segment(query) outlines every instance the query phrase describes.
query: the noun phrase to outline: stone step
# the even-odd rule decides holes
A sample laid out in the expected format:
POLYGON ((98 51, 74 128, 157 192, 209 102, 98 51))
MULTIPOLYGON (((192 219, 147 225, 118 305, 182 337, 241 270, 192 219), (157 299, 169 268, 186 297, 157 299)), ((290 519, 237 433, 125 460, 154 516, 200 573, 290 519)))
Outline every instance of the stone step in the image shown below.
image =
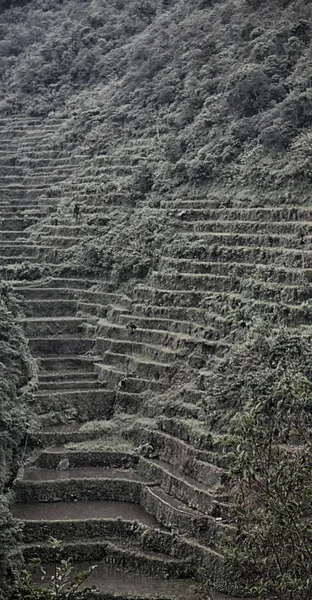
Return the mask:
POLYGON ((13 266, 17 267, 23 264, 27 267, 35 271, 36 267, 40 270, 42 276, 42 274, 44 269, 51 272, 59 266, 60 262, 57 262, 57 258, 61 262, 61 257, 53 257, 55 262, 49 262, 44 260, 40 262, 40 258, 34 255, 30 255, 26 256, 21 256, 22 260, 18 260, 16 256, 9 256, 3 257, 1 266, 10 265, 8 266, 13 266))
POLYGON ((202 484, 192 477, 182 473, 168 463, 161 460, 153 459, 149 459, 141 457, 137 468, 138 472, 148 479, 159 482, 161 489, 171 496, 182 502, 187 506, 200 512, 206 515, 210 515, 215 509, 218 503, 218 491, 224 476, 223 471, 215 466, 215 471, 210 480, 207 484, 202 484))
POLYGON ((135 415, 139 415, 145 413, 146 394, 150 395, 150 391, 148 383, 146 389, 139 393, 135 392, 129 392, 117 389, 116 392, 114 408, 114 414, 117 415, 121 414, 122 415, 128 414, 135 415))
MULTIPOLYGON (((116 311, 114 307, 110 307, 107 314, 108 319, 118 324, 125 326, 130 322, 135 324, 139 329, 156 330, 178 334, 184 334, 188 336, 204 337, 209 328, 199 324, 190 319, 191 320, 180 320, 173 317, 172 319, 168 318, 155 317, 142 314, 135 314, 136 310, 133 304, 133 312, 116 311)), ((149 311, 151 307, 146 307, 146 313, 150 315, 149 311)), ((211 333, 213 337, 214 328, 211 327, 211 333)), ((143 310, 142 304, 139 311, 143 310)))
POLYGON ((30 165, 32 169, 36 170, 36 172, 47 171, 50 167, 66 171, 67 168, 73 169, 81 166, 86 159, 86 155, 80 154, 63 156, 59 155, 57 157, 49 158, 41 158, 36 154, 35 156, 31 156, 31 161, 28 156, 22 157, 19 156, 18 159, 17 164, 23 167, 24 165, 26 168, 30 165))
MULTIPOLYGON (((222 318, 220 314, 216 312, 208 311, 202 308, 198 308, 186 306, 175 306, 171 305, 167 306, 163 305, 134 303, 132 309, 134 314, 137 314, 138 318, 147 318, 164 320, 170 323, 171 321, 174 327, 174 322, 181 323, 179 322, 193 323, 195 327, 203 328, 207 329, 215 323, 222 322, 222 318)), ((131 319, 135 316, 131 313, 131 319)))
POLYGON ((157 406, 153 406, 153 399, 148 405, 148 413, 150 417, 158 417, 160 413, 164 416, 170 418, 175 417, 181 417, 187 419, 197 419, 201 420, 203 416, 203 411, 202 407, 204 403, 207 393, 202 393, 201 403, 195 404, 187 400, 187 396, 183 397, 182 396, 177 399, 162 399, 157 402, 157 406))
POLYGON ((6 241, 16 241, 21 235, 21 231, 16 231, 1 229, 0 232, 0 238, 1 242, 6 241))
POLYGON ((186 309, 189 307, 194 307, 199 306, 203 298, 207 295, 207 291, 199 290, 169 290, 163 287, 163 289, 147 285, 139 284, 134 290, 134 302, 140 304, 145 304, 148 306, 152 305, 171 306, 182 306, 186 309))
MULTIPOLYGON (((57 288, 61 288, 67 290, 70 288, 72 288, 78 291, 81 289, 88 289, 88 288, 96 285, 103 284, 103 281, 98 279, 90 279, 82 277, 72 276, 74 277, 52 277, 46 278, 35 284, 28 285, 27 288, 34 288, 38 290, 42 288, 48 288, 49 290, 57 288)), ((14 283, 13 281, 12 285, 26 289, 26 286, 21 286, 20 283, 14 283)))
MULTIPOLYGON (((62 469, 64 461, 61 461, 57 469, 44 469, 36 467, 21 469, 14 483, 15 499, 17 503, 23 503, 27 511, 27 504, 37 502, 57 502, 61 496, 63 502, 86 500, 94 501, 99 499, 126 502, 139 502, 142 488, 148 485, 152 487, 154 483, 132 469, 119 469, 95 467, 86 467, 70 469, 65 464, 66 470, 62 469)), ((64 506, 65 511, 69 508, 64 506)))
POLYGON ((24 230, 31 225, 36 222, 36 218, 21 218, 17 217, 13 218, 8 218, 2 217, 0 214, 0 230, 13 231, 20 231, 20 232, 24 230))
POLYGON ((158 459, 179 471, 182 477, 186 475, 207 486, 216 486, 223 483, 224 471, 211 462, 212 452, 200 450, 190 443, 183 440, 166 431, 154 430, 147 428, 143 430, 138 427, 133 429, 132 435, 134 442, 138 447, 143 444, 147 443, 151 445, 153 449, 153 454, 157 455, 158 459))
POLYGON ((200 526, 204 527, 208 519, 204 514, 189 507, 185 504, 177 500, 165 492, 159 486, 147 487, 141 491, 141 504, 144 509, 158 521, 161 525, 178 534, 196 536, 200 526))
POLYGON ((104 306, 98 303, 86 302, 79 300, 77 302, 77 310, 78 314, 88 315, 93 316, 100 317, 104 318, 107 314, 108 307, 105 304, 104 306))
POLYGON ((56 172, 51 169, 51 172, 48 174, 39 173, 41 174, 34 173, 30 174, 19 174, 13 171, 8 174, 7 170, 5 175, 0 176, 0 183, 4 188, 11 187, 19 186, 23 185, 25 189, 31 188, 35 188, 37 186, 46 186, 51 187, 54 185, 60 185, 64 182, 68 183, 68 173, 60 173, 56 172))
POLYGON ((180 273, 169 273, 157 271, 153 271, 149 279, 149 283, 156 288, 167 289, 169 293, 173 290, 177 292, 188 290, 198 293, 202 291, 229 292, 240 288, 240 278, 238 277, 234 278, 226 275, 216 275, 209 273, 200 274, 196 273, 188 273, 184 272, 180 273))
POLYGON ((34 300, 59 300, 57 301, 66 300, 70 300, 76 298, 80 295, 85 293, 85 289, 77 288, 79 289, 63 287, 65 288, 58 287, 54 287, 32 286, 16 286, 15 291, 20 295, 31 302, 34 300))
POLYGON ((168 274, 155 272, 149 281, 157 287, 166 288, 170 291, 175 289, 175 294, 185 290, 193 291, 194 289, 198 295, 202 291, 225 292, 242 291, 245 295, 259 299, 268 300, 277 302, 281 301, 293 303, 300 303, 308 300, 311 296, 311 291, 308 285, 286 285, 258 280, 246 281, 238 277, 230 277, 219 275, 183 273, 176 275, 169 275, 168 274))
MULTIPOLYGON (((130 452, 105 450, 72 450, 58 445, 53 447, 45 448, 37 457, 34 462, 34 466, 46 469, 57 469, 61 460, 67 460, 70 469, 86 467, 97 467, 113 469, 127 469, 136 467, 138 463, 139 457, 134 452, 130 452)), ((77 423, 73 425, 59 425, 55 427, 43 429, 42 433, 51 434, 65 433, 71 430, 77 431, 77 423)), ((86 427, 80 424, 78 427, 80 430, 86 427)), ((96 427, 96 433, 98 434, 100 428, 96 427)), ((87 428, 89 432, 94 431, 94 427, 90 430, 87 428)), ((90 425, 99 425, 93 423, 90 425)))
POLYGON ((68 224, 52 225, 46 224, 48 225, 42 225, 40 231, 41 235, 54 238, 55 237, 65 236, 66 237, 75 237, 86 231, 90 232, 92 229, 85 225, 72 225, 68 224))

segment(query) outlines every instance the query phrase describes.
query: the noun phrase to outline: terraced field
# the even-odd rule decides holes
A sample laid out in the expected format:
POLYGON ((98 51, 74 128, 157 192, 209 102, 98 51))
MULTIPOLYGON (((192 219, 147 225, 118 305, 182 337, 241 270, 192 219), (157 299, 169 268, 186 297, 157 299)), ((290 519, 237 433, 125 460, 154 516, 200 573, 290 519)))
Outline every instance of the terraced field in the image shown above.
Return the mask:
POLYGON ((24 298, 24 313, 20 318, 39 366, 38 387, 33 399, 39 422, 30 433, 28 460, 15 481, 16 502, 12 512, 25 522, 23 552, 27 559, 39 553, 48 564, 52 556, 47 541, 50 534, 64 541, 65 549, 79 563, 99 563, 97 582, 103 591, 118 593, 116 578, 107 574, 108 569, 137 573, 133 590, 122 591, 123 596, 174 598, 193 598, 192 579, 198 577, 199 565, 217 589, 230 592, 221 577, 222 542, 235 534, 226 484, 225 458, 206 423, 202 405, 209 383, 210 357, 222 355, 234 341, 229 316, 236 309, 254 314, 271 314, 276 323, 299 329, 310 335, 312 262, 311 241, 312 206, 225 206, 206 197, 160 198, 158 210, 164 221, 170 220, 177 232, 171 247, 144 281, 117 289, 85 269, 74 269, 66 260, 68 248, 73 252, 95 230, 92 215, 105 219, 105 204, 92 194, 92 182, 131 178, 140 161, 146 158, 144 143, 133 144, 123 164, 117 163, 114 152, 91 161, 86 154, 60 149, 54 144, 63 126, 62 118, 52 117, 41 123, 40 119, 1 119, 0 173, 1 185, 0 215, 1 277, 10 280, 17 293, 24 298), (73 218, 73 202, 83 203, 83 215, 73 218))

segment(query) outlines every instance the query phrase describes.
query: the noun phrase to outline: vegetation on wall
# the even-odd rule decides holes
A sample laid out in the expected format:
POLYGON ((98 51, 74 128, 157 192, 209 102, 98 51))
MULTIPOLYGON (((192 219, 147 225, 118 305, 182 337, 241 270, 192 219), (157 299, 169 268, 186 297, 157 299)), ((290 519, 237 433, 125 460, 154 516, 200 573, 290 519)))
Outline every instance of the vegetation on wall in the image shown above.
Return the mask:
POLYGON ((225 550, 227 571, 231 580, 247 593, 263 599, 295 600, 299 597, 306 600, 312 596, 312 535, 310 519, 312 499, 312 480, 311 476, 312 440, 311 418, 312 404, 311 355, 309 338, 282 328, 274 331, 270 323, 257 320, 244 334, 244 339, 222 359, 212 374, 207 401, 207 418, 223 435, 224 442, 229 452, 231 467, 232 498, 235 505, 234 517, 237 530, 232 546, 227 543, 225 550))
POLYGON ((29 420, 31 416, 31 394, 29 382, 35 375, 35 368, 22 330, 16 323, 16 318, 19 310, 19 306, 14 296, 7 285, 3 283, 0 287, 0 556, 1 574, 5 566, 5 559, 8 553, 16 543, 19 537, 20 529, 9 511, 9 506, 7 492, 23 454, 23 448, 29 420))

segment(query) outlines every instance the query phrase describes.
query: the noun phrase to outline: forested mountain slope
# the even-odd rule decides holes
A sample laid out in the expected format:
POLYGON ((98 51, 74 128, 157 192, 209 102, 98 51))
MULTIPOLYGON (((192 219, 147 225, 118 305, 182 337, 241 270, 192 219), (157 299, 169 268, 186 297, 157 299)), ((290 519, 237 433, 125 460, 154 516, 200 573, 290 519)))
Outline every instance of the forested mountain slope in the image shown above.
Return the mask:
MULTIPOLYGON (((160 597, 185 597, 185 575, 227 592, 242 591, 241 571, 224 566, 224 554, 230 547, 241 560, 242 574, 261 584, 272 564, 262 559, 272 546, 282 557, 286 580, 279 581, 273 566, 263 594, 284 600, 295 600, 299 581, 303 600, 311 596, 311 542, 306 520, 311 486, 308 452, 311 422, 311 352, 312 206, 310 197, 312 92, 311 81, 311 2, 260 0, 110 0, 55 0, 0 1, 0 276, 11 281, 16 292, 25 298, 25 313, 20 319, 40 369, 33 402, 37 420, 30 430, 26 469, 16 479, 14 514, 25 520, 23 555, 30 559, 40 548, 44 560, 51 562, 48 534, 64 539, 67 549, 79 560, 111 562, 148 577, 157 573, 160 597), (263 506, 238 536, 230 471, 234 481, 250 485, 251 497, 265 476, 271 484, 282 471, 290 491, 290 520, 284 524, 285 504, 275 505, 284 527, 273 529, 276 522, 263 506), (98 499, 122 503, 121 518, 91 520, 98 499), (139 525, 128 518, 127 500, 140 506, 139 525), (247 538, 255 554, 254 563, 244 556, 247 538), (271 465, 264 475, 262 458, 266 452, 271 465), (259 537, 259 513, 268 517, 259 537), (65 463, 69 474, 64 482, 58 471, 65 463), (177 579, 174 593, 166 585, 167 578, 177 579), (84 501, 89 503, 91 519, 83 516, 84 501), (43 515, 40 521, 29 518, 32 510, 43 515), (259 444, 250 443, 249 433, 258 435, 259 444), (68 516, 68 502, 79 519, 68 516), (291 533, 291 521, 303 536, 291 533), (251 452, 260 447, 260 458, 251 452)), ((285 482, 278 476, 277 503, 285 482)), ((136 597, 145 597, 145 581, 136 597)))
POLYGON ((98 118, 91 131, 84 131, 79 122, 77 128, 81 142, 87 141, 90 151, 97 152, 120 139, 149 133, 167 133, 163 149, 166 174, 176 184, 185 181, 208 185, 217 181, 277 189, 283 188, 286 202, 289 184, 309 184, 311 175, 309 167, 311 108, 311 4, 303 0, 239 0, 235 1, 191 0, 153 0, 73 1, 56 2, 44 1, 18 2, 4 2, 0 34, 1 109, 3 114, 25 111, 29 114, 46 114, 52 110, 65 110, 70 114, 90 108, 99 108, 104 118, 98 118))

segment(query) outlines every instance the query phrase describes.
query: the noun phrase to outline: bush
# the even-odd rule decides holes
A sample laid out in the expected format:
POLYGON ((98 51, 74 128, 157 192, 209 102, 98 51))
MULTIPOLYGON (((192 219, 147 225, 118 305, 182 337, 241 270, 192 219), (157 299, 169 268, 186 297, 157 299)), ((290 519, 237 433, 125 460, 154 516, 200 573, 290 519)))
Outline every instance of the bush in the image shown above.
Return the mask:
POLYGON ((62 558, 62 545, 60 541, 50 537, 49 544, 55 554, 53 573, 47 582, 46 579, 46 572, 42 566, 40 558, 33 561, 33 567, 40 571, 42 576, 41 578, 43 585, 39 585, 34 581, 33 572, 24 569, 21 573, 18 589, 13 593, 12 600, 90 600, 96 597, 94 587, 82 587, 88 579, 97 566, 92 566, 81 572, 75 573, 71 558, 62 558))
POLYGON ((311 391, 306 381, 293 379, 292 392, 268 412, 260 403, 238 419, 236 433, 233 439, 235 446, 235 460, 231 471, 233 499, 237 507, 235 514, 237 530, 235 545, 232 549, 226 548, 226 569, 245 591, 261 599, 273 598, 277 600, 310 600, 312 593, 312 531, 310 522, 312 491, 312 447, 308 416, 311 412, 311 391))

